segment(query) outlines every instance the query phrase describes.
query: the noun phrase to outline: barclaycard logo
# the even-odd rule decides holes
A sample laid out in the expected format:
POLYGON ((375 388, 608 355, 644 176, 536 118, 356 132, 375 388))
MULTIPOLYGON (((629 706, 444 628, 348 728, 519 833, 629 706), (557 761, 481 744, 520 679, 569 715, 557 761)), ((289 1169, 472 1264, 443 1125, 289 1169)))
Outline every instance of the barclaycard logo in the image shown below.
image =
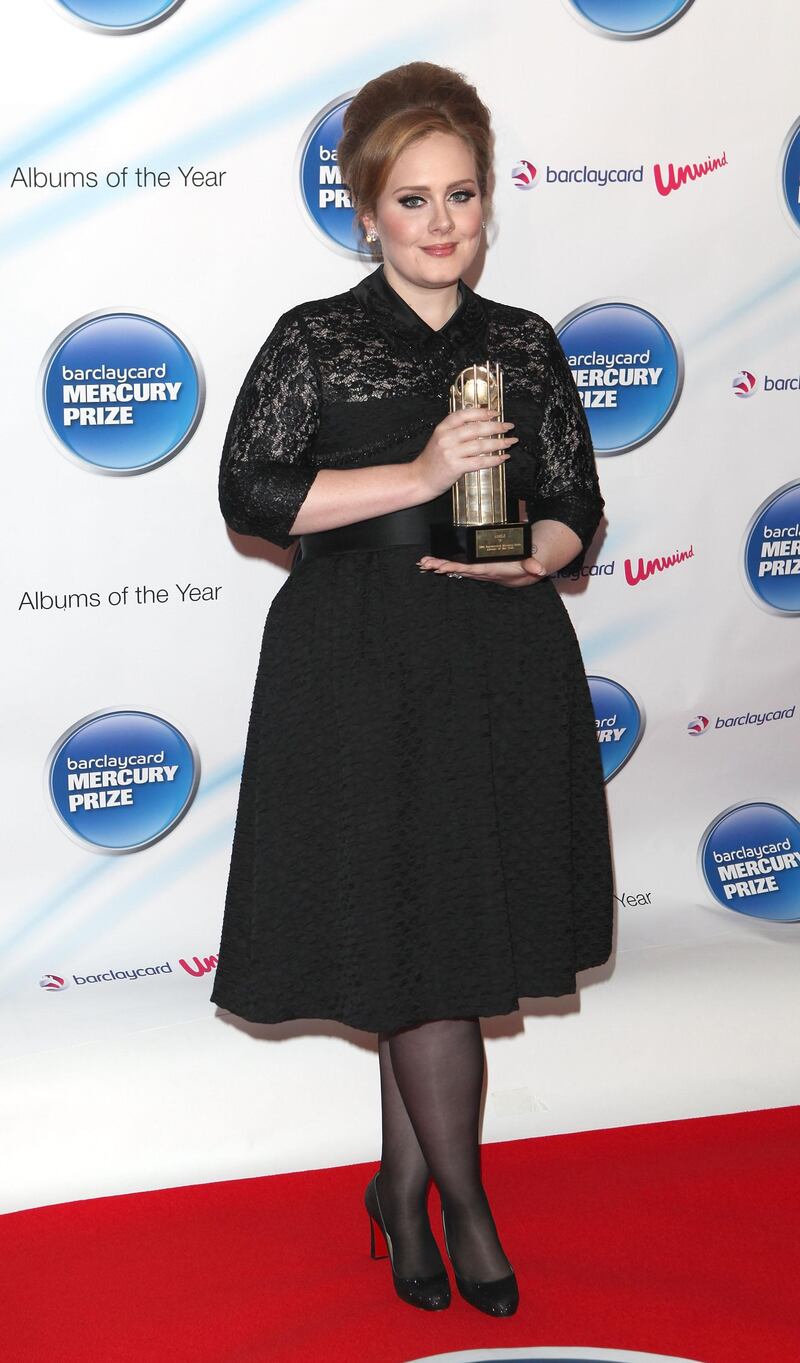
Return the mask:
POLYGON ((79 25, 102 33, 123 35, 139 32, 157 25, 179 8, 184 0, 50 0, 62 15, 79 25))
POLYGON ((539 170, 532 162, 523 159, 515 164, 512 170, 512 183, 519 189, 527 191, 535 187, 539 180, 539 170))
POLYGON ((39 980, 39 984, 41 988, 49 992, 58 992, 68 988, 68 983, 65 978, 54 974, 45 974, 39 980))
POLYGON ((520 1348, 482 1349, 451 1353, 431 1355, 415 1360, 408 1360, 408 1363, 704 1363, 700 1360, 621 1350, 578 1348, 545 1347, 541 1348, 520 1348))
POLYGON ((732 383, 732 389, 735 395, 740 398, 748 398, 755 392, 758 382, 757 378, 752 372, 745 370, 741 370, 736 376, 732 383))
POLYGON ((566 0, 569 9, 581 23, 606 37, 621 39, 640 39, 660 33, 681 18, 690 7, 692 0, 566 0))
MULTIPOLYGON (((89 985, 127 981, 136 982, 147 977, 170 976, 174 973, 172 963, 168 960, 162 964, 118 969, 111 968, 85 975, 72 974, 72 981, 78 987, 89 985)), ((215 953, 204 957, 195 955, 189 960, 180 957, 178 963, 187 974, 194 978, 199 979, 212 972, 217 967, 218 957, 215 953)), ((45 974, 39 980, 39 987, 49 992, 59 992, 69 987, 69 981, 64 977, 54 974, 45 974)))
MULTIPOLYGON (((765 374, 763 379, 762 388, 764 393, 787 392, 800 392, 800 373, 786 376, 774 376, 765 374)), ((735 395, 740 398, 751 397, 758 387, 759 381, 756 375, 746 370, 741 370, 735 377, 732 383, 732 389, 735 395)))
MULTIPOLYGON (((549 184, 588 184, 603 188, 611 184, 632 183, 642 183, 644 176, 644 166, 620 167, 595 167, 587 165, 568 167, 556 167, 547 163, 544 168, 543 182, 549 184)), ((512 182, 518 189, 527 190, 535 187, 542 179, 541 169, 528 160, 523 159, 516 163, 512 169, 512 182)))

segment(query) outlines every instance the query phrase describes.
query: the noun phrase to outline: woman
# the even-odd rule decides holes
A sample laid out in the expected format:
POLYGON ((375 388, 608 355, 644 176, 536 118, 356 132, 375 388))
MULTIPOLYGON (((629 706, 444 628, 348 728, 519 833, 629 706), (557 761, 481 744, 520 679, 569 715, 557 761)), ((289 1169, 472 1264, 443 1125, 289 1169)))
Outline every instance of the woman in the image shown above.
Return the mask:
POLYGON ((380 248, 384 264, 344 294, 298 305, 283 315, 253 361, 233 410, 222 458, 219 500, 231 528, 302 550, 268 610, 248 733, 213 1001, 250 1021, 327 1018, 378 1032, 382 1109, 382 1162, 365 1195, 375 1256, 374 1225, 385 1233, 397 1295, 425 1310, 449 1305, 449 1279, 428 1219, 425 1199, 431 1177, 440 1191, 447 1249, 462 1297, 487 1314, 511 1315, 519 1302, 517 1280, 499 1239, 480 1174, 478 1124, 485 1063, 480 1017, 516 1011, 521 997, 575 993, 577 971, 606 962, 612 941, 612 879, 603 778, 588 687, 576 635, 549 574, 582 561, 604 509, 585 416, 555 332, 538 314, 481 298, 462 279, 480 249, 488 208, 491 119, 472 86, 447 68, 414 62, 369 81, 348 107, 337 157, 367 241, 380 248), (530 559, 462 565, 430 555, 429 524, 452 517, 452 484, 466 471, 505 464, 510 521, 524 498, 535 541, 530 559), (449 387, 461 369, 488 358, 502 364, 508 420, 501 424, 481 409, 448 413, 449 387))

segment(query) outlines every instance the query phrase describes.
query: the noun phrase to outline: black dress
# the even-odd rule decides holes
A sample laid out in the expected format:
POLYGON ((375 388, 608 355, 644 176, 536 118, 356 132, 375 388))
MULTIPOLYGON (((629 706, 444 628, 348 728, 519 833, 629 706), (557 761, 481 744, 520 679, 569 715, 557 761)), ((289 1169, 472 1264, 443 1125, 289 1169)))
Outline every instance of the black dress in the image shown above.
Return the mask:
MULTIPOLYGON (((578 642, 568 614, 551 578, 517 589, 495 582, 419 572, 425 544, 336 553, 295 563, 269 606, 250 714, 213 1001, 248 1020, 331 1019, 376 1032, 437 1018, 510 1013, 524 997, 574 993, 577 971, 606 962, 611 950, 613 890, 605 792, 592 705, 578 642)), ((511 520, 524 498, 530 519, 557 518, 581 537, 580 563, 604 509, 586 419, 553 327, 536 314, 482 298, 461 281, 459 308, 440 331, 432 329, 389 287, 382 266, 348 292, 297 306, 282 316, 254 359, 233 409, 222 456, 219 503, 230 527, 290 547, 294 520, 319 468, 359 467, 412 460, 448 410, 449 386, 462 367, 489 358, 503 365, 506 413, 520 439, 505 465, 511 520)))

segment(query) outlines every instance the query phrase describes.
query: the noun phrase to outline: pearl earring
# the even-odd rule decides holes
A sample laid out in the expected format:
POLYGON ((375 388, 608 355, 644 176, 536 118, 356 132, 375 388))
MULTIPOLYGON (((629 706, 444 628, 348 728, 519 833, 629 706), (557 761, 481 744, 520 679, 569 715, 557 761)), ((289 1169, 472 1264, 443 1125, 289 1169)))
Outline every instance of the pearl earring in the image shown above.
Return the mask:
POLYGON ((378 235, 374 230, 370 229, 366 234, 366 241, 369 243, 375 243, 378 239, 378 235))

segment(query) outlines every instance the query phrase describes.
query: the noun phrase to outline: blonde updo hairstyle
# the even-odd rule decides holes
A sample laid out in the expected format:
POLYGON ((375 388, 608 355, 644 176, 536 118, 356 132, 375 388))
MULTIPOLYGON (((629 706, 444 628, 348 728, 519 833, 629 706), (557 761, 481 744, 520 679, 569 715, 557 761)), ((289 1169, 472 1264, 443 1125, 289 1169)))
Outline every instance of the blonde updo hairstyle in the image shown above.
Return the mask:
MULTIPOLYGON (((363 214, 375 215, 377 201, 387 182, 392 165, 407 147, 429 134, 438 132, 460 136, 474 154, 478 186, 484 203, 484 218, 488 218, 492 147, 491 115, 474 88, 459 72, 432 63, 419 61, 396 67, 367 82, 351 101, 343 117, 343 135, 337 146, 337 159, 343 184, 347 187, 364 242, 363 214)), ((380 242, 366 244, 376 254, 380 254, 380 242)))

